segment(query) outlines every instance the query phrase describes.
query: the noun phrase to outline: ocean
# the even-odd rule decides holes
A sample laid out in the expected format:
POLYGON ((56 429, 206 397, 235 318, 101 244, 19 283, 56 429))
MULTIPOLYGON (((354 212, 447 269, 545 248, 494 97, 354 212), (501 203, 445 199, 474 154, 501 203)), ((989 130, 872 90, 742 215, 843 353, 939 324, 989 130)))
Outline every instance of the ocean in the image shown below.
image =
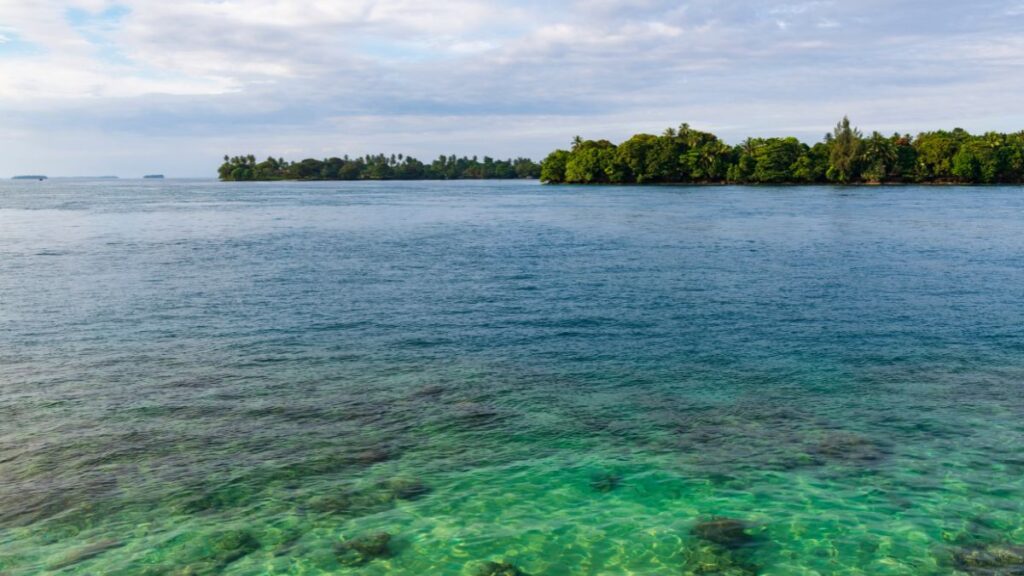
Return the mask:
POLYGON ((228 183, 170 180, 0 182, 0 575, 59 574, 667 575, 882 575, 1015 574, 1024 569, 1024 190, 1010 187, 578 187, 519 182, 228 183))

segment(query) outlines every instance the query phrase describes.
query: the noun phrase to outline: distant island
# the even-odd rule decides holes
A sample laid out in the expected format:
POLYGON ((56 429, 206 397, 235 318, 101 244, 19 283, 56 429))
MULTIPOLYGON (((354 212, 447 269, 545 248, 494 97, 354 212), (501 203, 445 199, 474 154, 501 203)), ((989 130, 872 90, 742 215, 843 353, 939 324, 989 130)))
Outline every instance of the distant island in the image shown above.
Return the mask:
POLYGON ((574 139, 570 150, 555 150, 542 163, 541 180, 548 183, 601 184, 1018 184, 1024 183, 1024 131, 1011 134, 993 133, 973 135, 961 129, 921 133, 916 136, 896 134, 888 137, 876 132, 865 138, 845 117, 822 142, 807 146, 794 137, 774 138, 750 138, 735 146, 728 145, 713 134, 696 130, 685 124, 659 135, 639 134, 617 145, 605 140, 574 139))
POLYGON ((11 178, 14 180, 36 180, 40 181, 48 179, 48 177, 44 175, 18 175, 11 178))
POLYGON ((164 179, 164 175, 162 174, 148 174, 150 175, 146 175, 142 178, 147 179, 164 179))
POLYGON ((496 160, 485 156, 481 161, 476 157, 441 156, 428 165, 409 156, 380 154, 354 158, 346 157, 334 157, 322 160, 313 159, 291 162, 271 157, 259 163, 253 155, 226 157, 218 170, 219 178, 224 181, 325 180, 447 180, 470 179, 537 179, 541 173, 541 166, 527 158, 496 160))

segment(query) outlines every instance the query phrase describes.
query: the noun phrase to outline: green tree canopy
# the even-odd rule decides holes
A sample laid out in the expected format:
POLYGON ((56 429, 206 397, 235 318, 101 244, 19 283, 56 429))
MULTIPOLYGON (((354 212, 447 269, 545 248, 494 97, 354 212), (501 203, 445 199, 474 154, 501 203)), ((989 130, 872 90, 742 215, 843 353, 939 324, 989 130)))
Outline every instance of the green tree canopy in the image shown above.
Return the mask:
POLYGON ((288 162, 283 159, 270 157, 258 163, 253 155, 226 157, 217 172, 222 181, 272 180, 412 180, 540 178, 541 166, 527 158, 520 158, 503 160, 484 157, 482 161, 474 157, 442 156, 428 165, 412 157, 401 154, 380 154, 354 158, 346 155, 342 158, 334 157, 321 160, 309 158, 296 162, 288 162))
POLYGON ((824 140, 809 146, 793 138, 750 138, 735 146, 728 146, 712 134, 694 129, 687 124, 667 129, 661 135, 637 134, 617 146, 606 140, 587 140, 576 136, 569 151, 559 150, 548 156, 541 170, 542 181, 553 183, 671 183, 818 184, 832 182, 839 184, 872 183, 1024 183, 1024 133, 972 135, 962 130, 927 132, 915 136, 896 134, 888 137, 874 131, 867 139, 845 116, 824 140))
POLYGON ((862 136, 859 130, 852 127, 848 117, 844 117, 836 126, 833 133, 827 140, 830 145, 829 167, 826 174, 829 180, 845 184, 853 181, 858 177, 862 158, 862 136))

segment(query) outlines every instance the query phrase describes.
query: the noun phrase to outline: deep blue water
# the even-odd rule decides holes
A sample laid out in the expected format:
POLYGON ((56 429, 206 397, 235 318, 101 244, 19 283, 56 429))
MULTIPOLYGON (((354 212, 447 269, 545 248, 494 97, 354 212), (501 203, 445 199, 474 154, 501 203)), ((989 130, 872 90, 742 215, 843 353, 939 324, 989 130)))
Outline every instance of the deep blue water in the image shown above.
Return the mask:
POLYGON ((1024 563, 1024 189, 997 187, 734 188, 541 186, 530 182, 233 184, 204 181, 68 181, 0 182, 0 574, 491 574, 514 565, 524 574, 1020 574, 1024 563))

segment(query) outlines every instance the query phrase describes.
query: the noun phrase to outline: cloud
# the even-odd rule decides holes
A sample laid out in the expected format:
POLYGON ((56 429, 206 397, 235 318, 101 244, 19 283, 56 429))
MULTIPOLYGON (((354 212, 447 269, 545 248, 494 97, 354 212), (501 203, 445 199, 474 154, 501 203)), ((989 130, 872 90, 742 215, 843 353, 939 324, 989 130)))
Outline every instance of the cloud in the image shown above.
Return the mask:
POLYGON ((89 172, 106 154, 105 171, 147 171, 163 155, 188 175, 209 175, 220 154, 256 151, 317 155, 387 151, 432 154, 453 151, 501 156, 525 154, 538 157, 575 134, 619 138, 688 121, 734 140, 750 134, 792 133, 816 139, 846 112, 867 129, 922 130, 958 124, 977 129, 1018 130, 1024 49, 1019 38, 1020 0, 983 0, 970 4, 925 0, 800 1, 756 0, 614 0, 524 1, 454 0, 436 4, 410 0, 122 0, 36 0, 0 3, 0 103, 7 129, 0 136, 0 174, 28 171, 26 166, 61 149, 69 172, 89 172), (91 140, 88 151, 75 146, 91 140))

